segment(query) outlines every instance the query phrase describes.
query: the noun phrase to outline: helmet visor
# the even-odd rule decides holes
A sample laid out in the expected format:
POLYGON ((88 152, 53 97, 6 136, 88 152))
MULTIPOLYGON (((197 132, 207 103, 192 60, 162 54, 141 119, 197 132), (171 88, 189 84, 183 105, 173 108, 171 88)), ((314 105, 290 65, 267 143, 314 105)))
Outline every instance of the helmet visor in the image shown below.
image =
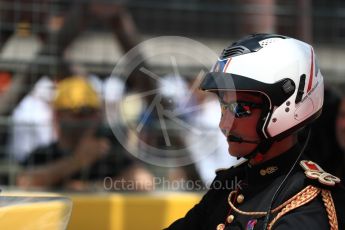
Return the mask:
POLYGON ((237 91, 243 91, 256 92, 264 94, 269 100, 272 106, 279 106, 285 101, 294 93, 296 88, 294 83, 290 78, 285 78, 277 82, 272 84, 266 83, 250 78, 239 75, 227 73, 219 72, 210 72, 206 74, 206 75, 200 86, 200 89, 206 91, 218 91, 222 90, 237 91))

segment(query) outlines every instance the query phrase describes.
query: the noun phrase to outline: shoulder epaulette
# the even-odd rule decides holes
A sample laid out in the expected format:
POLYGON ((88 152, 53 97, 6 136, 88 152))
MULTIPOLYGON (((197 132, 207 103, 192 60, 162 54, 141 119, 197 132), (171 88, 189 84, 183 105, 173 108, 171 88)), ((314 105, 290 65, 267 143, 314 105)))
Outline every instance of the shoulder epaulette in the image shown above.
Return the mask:
POLYGON ((312 161, 306 160, 302 160, 301 162, 300 160, 300 165, 304 170, 306 177, 310 179, 317 180, 322 184, 325 185, 329 186, 333 186, 341 181, 340 180, 338 177, 324 171, 319 165, 312 161))

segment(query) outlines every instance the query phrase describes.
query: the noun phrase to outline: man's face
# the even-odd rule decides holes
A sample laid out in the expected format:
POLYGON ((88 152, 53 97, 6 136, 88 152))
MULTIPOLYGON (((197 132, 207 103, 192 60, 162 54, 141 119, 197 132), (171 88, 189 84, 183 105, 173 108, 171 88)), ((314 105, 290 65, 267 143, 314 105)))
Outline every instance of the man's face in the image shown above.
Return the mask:
POLYGON ((341 102, 338 113, 336 121, 336 134, 337 140, 340 146, 344 151, 345 149, 345 100, 344 98, 341 102))
POLYGON ((95 130, 98 126, 100 122, 100 113, 96 110, 89 110, 91 111, 82 112, 62 111, 58 111, 56 115, 57 115, 57 120, 59 128, 59 136, 74 140, 76 144, 77 144, 82 135, 89 130, 95 130))
MULTIPOLYGON (((240 137, 245 140, 256 141, 260 139, 257 133, 256 129, 257 123, 260 117, 262 109, 255 107, 263 104, 263 100, 259 95, 250 93, 240 92, 236 93, 223 91, 225 92, 220 94, 220 103, 227 106, 222 106, 222 116, 219 125, 220 128, 225 135, 226 136, 230 134, 235 136, 240 137), (239 113, 235 116, 234 109, 235 107, 239 113)), ((229 153, 233 156, 238 157, 242 157, 246 155, 252 151, 257 147, 257 144, 249 143, 228 142, 229 146, 229 153)))

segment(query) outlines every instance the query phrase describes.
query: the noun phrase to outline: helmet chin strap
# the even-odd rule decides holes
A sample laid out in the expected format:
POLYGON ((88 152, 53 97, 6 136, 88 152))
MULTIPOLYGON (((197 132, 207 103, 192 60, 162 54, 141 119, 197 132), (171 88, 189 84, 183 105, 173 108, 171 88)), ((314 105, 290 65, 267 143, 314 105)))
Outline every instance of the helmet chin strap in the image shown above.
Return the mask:
MULTIPOLYGON (((230 130, 222 130, 222 131, 226 136, 228 141, 242 143, 242 142, 247 143, 257 144, 256 148, 243 157, 244 158, 249 160, 255 159, 256 162, 260 163, 263 159, 263 155, 267 153, 267 152, 271 147, 274 142, 274 140, 268 140, 263 138, 263 135, 258 135, 262 137, 258 140, 253 141, 244 139, 241 137, 230 134, 230 130)), ((263 125, 267 118, 268 114, 271 114, 272 112, 268 106, 268 103, 263 103, 267 106, 261 109, 263 110, 260 115, 259 121, 256 128, 258 134, 260 129, 261 131, 263 125)), ((264 102, 266 99, 266 97, 263 97, 264 102)))
POLYGON ((263 155, 264 154, 269 150, 273 143, 274 142, 266 139, 256 140, 248 140, 243 138, 239 136, 236 136, 228 133, 230 132, 226 130, 222 130, 222 131, 227 137, 227 141, 229 142, 246 143, 257 144, 256 148, 243 157, 249 160, 257 158, 256 159, 257 163, 258 162, 262 161, 263 155))
POLYGON ((257 162, 261 162, 263 160, 263 156, 271 147, 273 143, 274 142, 266 139, 261 141, 260 141, 255 149, 243 157, 249 160, 255 159, 257 162))
POLYGON ((256 128, 257 132, 261 138, 258 142, 258 144, 255 149, 244 156, 244 158, 249 160, 249 161, 253 159, 258 163, 262 162, 263 158, 263 155, 267 153, 267 152, 271 147, 274 141, 273 140, 269 140, 264 138, 263 135, 260 135, 262 128, 270 113, 271 115, 272 113, 272 108, 269 107, 269 104, 266 97, 262 97, 264 102, 268 102, 263 104, 266 105, 262 110, 256 128))
POLYGON ((223 131, 222 129, 223 133, 227 134, 227 140, 230 142, 244 143, 248 143, 257 144, 256 148, 243 157, 249 160, 254 159, 258 162, 262 161, 263 155, 264 154, 269 150, 273 143, 273 141, 265 139, 257 140, 258 141, 244 139, 241 137, 229 134, 230 133, 223 131))

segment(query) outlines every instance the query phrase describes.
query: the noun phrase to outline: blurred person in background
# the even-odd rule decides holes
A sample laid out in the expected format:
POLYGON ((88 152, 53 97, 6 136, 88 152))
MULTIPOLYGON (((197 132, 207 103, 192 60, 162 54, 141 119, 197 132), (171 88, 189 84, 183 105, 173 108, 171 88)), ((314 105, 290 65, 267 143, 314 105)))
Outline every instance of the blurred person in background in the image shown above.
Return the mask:
POLYGON ((57 131, 58 140, 48 145, 42 146, 33 151, 22 163, 24 170, 17 176, 17 185, 24 188, 34 187, 60 189, 85 190, 92 189, 92 185, 101 190, 105 178, 109 177, 115 180, 123 180, 131 183, 136 182, 136 186, 132 190, 150 190, 152 183, 152 175, 138 163, 134 159, 130 158, 128 154, 115 139, 114 136, 104 135, 104 129, 100 128, 102 123, 102 107, 100 99, 96 92, 85 78, 78 76, 74 76, 65 79, 58 83, 56 96, 53 104, 54 108, 55 124, 57 131))
POLYGON ((26 96, 22 100, 14 110, 12 114, 12 124, 10 128, 8 148, 8 152, 11 159, 12 157, 19 163, 24 161, 33 150, 42 145, 46 145, 57 139, 56 136, 53 125, 53 110, 51 105, 54 95, 54 84, 52 80, 47 77, 42 77, 35 85, 31 92, 26 96))
MULTIPOLYGON (((186 96, 188 92, 188 87, 184 79, 179 75, 170 73, 161 77, 157 86, 157 92, 153 101, 157 101, 160 103, 155 103, 153 109, 147 109, 153 102, 147 104, 144 98, 131 100, 131 107, 133 107, 133 101, 142 105, 134 107, 140 108, 139 116, 135 118, 135 122, 140 122, 143 126, 139 133, 139 139, 130 138, 137 149, 134 151, 150 152, 147 146, 153 146, 162 150, 161 152, 163 157, 167 157, 167 162, 172 155, 166 154, 164 150, 173 147, 179 150, 172 154, 182 154, 187 157, 191 157, 189 152, 186 148, 185 137, 188 129, 185 125, 188 114, 183 111, 187 108, 184 104, 186 96), (163 134, 163 129, 167 133, 163 134)), ((156 175, 162 176, 168 181, 172 183, 179 181, 199 181, 200 178, 194 164, 176 167, 165 167, 155 166, 154 169, 156 175)), ((172 190, 183 190, 181 186, 180 188, 175 188, 172 190)), ((163 189, 167 189, 165 186, 163 189)))
POLYGON ((225 168, 231 167, 239 162, 236 158, 228 155, 228 145, 224 136, 218 126, 220 118, 220 110, 218 98, 213 95, 211 95, 198 89, 192 88, 196 85, 200 85, 201 82, 196 79, 189 83, 189 88, 191 96, 187 108, 197 108, 197 110, 190 114, 188 121, 195 128, 201 131, 202 134, 191 133, 185 137, 185 141, 188 147, 190 147, 192 157, 195 159, 195 167, 203 183, 208 187, 212 182, 215 176, 215 171, 225 168), (200 142, 200 135, 206 135, 207 133, 209 142, 200 142), (216 148, 212 145, 209 144, 214 142, 216 148))

